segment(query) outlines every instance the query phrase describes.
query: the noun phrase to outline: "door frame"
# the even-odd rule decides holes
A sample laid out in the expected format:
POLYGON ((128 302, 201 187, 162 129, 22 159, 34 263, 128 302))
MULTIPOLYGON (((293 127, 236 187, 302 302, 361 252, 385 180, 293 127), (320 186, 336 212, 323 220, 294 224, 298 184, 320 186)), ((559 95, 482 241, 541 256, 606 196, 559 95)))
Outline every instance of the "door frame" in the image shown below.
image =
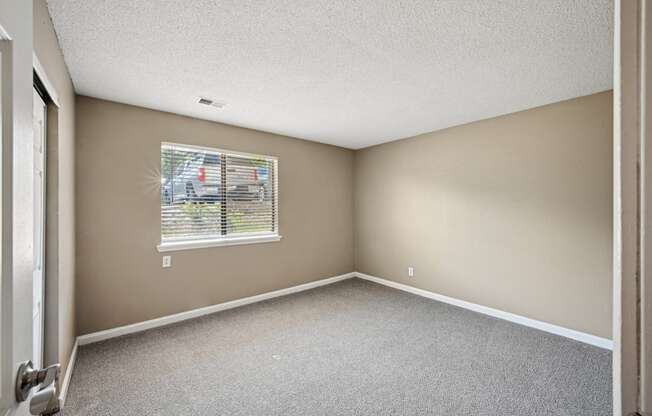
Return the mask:
MULTIPOLYGON (((41 252, 37 257, 40 263, 41 273, 41 294, 39 315, 40 337, 40 357, 35 357, 37 352, 33 351, 33 364, 37 367, 45 367, 45 342, 46 330, 45 326, 46 300, 46 246, 47 192, 47 141, 49 96, 47 92, 44 88, 41 81, 35 72, 34 79, 33 94, 37 95, 43 105, 43 124, 42 128, 43 142, 43 146, 41 150, 43 159, 40 202, 40 217, 39 222, 35 220, 34 227, 41 227, 39 234, 41 239, 40 244, 41 252)), ((34 328, 32 333, 35 333, 34 328)))
POLYGON ((42 92, 48 96, 44 98, 47 106, 51 104, 57 107, 60 107, 59 100, 59 96, 53 84, 50 80, 44 68, 34 51, 32 55, 33 61, 33 70, 35 74, 35 77, 38 81, 40 85, 38 86, 42 92))
MULTIPOLYGON (((13 323, 13 283, 12 244, 7 242, 12 242, 13 219, 12 215, 13 195, 13 96, 13 60, 12 41, 6 32, 0 26, 0 163, 1 174, 0 181, 1 192, 0 203, 0 231, 2 238, 0 242, 0 283, 1 287, 0 304, 0 334, 11 334, 13 323)), ((14 371, 13 337, 6 337, 2 336, 0 340, 0 411, 11 408, 14 401, 12 393, 13 387, 12 383, 4 383, 3 380, 12 380, 14 371)))
POLYGON ((652 78, 652 4, 646 1, 642 1, 639 12, 640 16, 639 54, 640 72, 639 80, 640 98, 639 102, 640 124, 640 134, 642 146, 641 155, 643 159, 641 166, 641 213, 641 247, 640 252, 642 257, 638 291, 639 317, 639 350, 640 358, 639 363, 640 383, 638 392, 640 413, 646 415, 652 414, 652 244, 652 78))
POLYGON ((652 345, 652 137, 652 129, 652 23, 652 5, 645 0, 616 0, 614 12, 614 167, 613 274, 613 336, 614 340, 613 359, 613 403, 615 416, 644 415, 652 414, 652 362, 649 358, 652 345))
POLYGON ((58 314, 56 310, 58 303, 58 273, 56 269, 58 262, 52 262, 49 256, 56 257, 56 249, 49 253, 48 248, 52 248, 50 239, 56 232, 48 233, 49 221, 56 222, 49 211, 51 209, 56 210, 56 202, 48 201, 54 191, 47 182, 52 176, 57 177, 56 172, 50 172, 56 166, 49 166, 48 160, 50 155, 52 142, 50 137, 51 133, 55 148, 57 142, 58 110, 60 106, 58 93, 35 52, 32 55, 33 71, 33 88, 39 92, 46 106, 45 123, 44 163, 43 170, 44 179, 43 200, 43 219, 44 223, 43 236, 43 248, 44 252, 43 265, 44 282, 43 287, 43 298, 42 345, 43 359, 42 363, 44 367, 59 362, 58 314))

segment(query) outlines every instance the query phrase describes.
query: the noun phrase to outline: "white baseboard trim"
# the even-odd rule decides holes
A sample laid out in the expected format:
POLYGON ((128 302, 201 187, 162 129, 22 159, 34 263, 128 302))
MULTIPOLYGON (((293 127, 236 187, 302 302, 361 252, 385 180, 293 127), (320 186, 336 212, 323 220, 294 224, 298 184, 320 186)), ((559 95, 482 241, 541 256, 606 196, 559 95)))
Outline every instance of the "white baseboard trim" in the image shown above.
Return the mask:
POLYGON ((507 312, 450 297, 396 282, 358 272, 352 272, 345 274, 320 280, 240 299, 166 316, 159 318, 84 335, 78 336, 72 351, 70 361, 62 385, 61 397, 65 399, 77 352, 77 347, 117 337, 167 325, 230 309, 334 283, 356 277, 407 292, 515 323, 565 337, 609 350, 613 350, 613 341, 608 339, 555 325, 507 312))
POLYGON ((61 390, 59 395, 60 405, 62 409, 64 405, 67 397, 67 395, 69 386, 76 361, 78 346, 78 340, 75 340, 73 346, 65 373, 64 377, 61 384, 61 390))
POLYGON ((355 272, 345 274, 319 280, 291 287, 244 298, 170 315, 146 321, 79 336, 77 338, 77 343, 81 346, 125 335, 139 332, 154 328, 160 327, 206 315, 270 299, 295 293, 345 280, 356 276, 355 272))
POLYGON ((507 312, 450 297, 381 278, 358 272, 354 274, 360 278, 400 290, 428 298, 501 319, 561 336, 609 350, 613 350, 613 341, 608 339, 566 328, 507 312))

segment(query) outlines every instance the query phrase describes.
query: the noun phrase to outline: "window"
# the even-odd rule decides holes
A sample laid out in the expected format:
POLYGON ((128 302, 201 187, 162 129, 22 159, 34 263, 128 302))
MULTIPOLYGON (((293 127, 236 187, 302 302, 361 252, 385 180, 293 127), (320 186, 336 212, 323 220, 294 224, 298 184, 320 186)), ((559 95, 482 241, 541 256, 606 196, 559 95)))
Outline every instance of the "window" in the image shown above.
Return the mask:
POLYGON ((273 157, 245 154, 180 144, 162 143, 161 148, 161 243, 158 247, 159 251, 272 241, 279 241, 278 222, 277 159, 273 157))

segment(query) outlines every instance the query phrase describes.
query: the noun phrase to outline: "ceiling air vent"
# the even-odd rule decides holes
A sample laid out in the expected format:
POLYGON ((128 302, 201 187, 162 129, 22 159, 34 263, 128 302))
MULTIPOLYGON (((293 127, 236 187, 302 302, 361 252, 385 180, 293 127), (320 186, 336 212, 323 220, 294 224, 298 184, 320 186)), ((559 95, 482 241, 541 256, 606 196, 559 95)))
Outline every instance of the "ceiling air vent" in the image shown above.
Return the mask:
POLYGON ((225 103, 202 97, 198 98, 198 103, 203 105, 215 107, 220 109, 224 107, 225 103))

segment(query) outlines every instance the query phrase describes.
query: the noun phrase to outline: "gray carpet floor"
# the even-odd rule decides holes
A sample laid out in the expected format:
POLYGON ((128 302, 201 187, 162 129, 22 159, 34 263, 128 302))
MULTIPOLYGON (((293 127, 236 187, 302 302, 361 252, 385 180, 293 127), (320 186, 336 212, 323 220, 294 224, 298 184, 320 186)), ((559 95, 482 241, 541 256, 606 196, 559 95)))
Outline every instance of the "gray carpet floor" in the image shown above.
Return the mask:
POLYGON ((611 352, 358 279, 351 280, 223 312, 166 327, 80 347, 64 415, 396 415, 611 415, 611 352))

